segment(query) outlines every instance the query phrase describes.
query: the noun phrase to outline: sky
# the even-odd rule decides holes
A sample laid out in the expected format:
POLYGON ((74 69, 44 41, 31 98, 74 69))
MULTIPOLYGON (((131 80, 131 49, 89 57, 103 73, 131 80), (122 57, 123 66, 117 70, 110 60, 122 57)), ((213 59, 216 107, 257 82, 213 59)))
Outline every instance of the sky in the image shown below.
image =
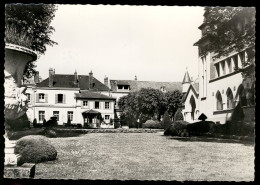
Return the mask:
POLYGON ((203 7, 156 6, 100 5, 59 5, 51 25, 55 28, 55 32, 51 35, 51 39, 59 44, 52 46, 47 46, 47 51, 36 61, 37 69, 43 79, 47 79, 49 72, 49 68, 54 68, 56 74, 73 74, 76 70, 78 75, 88 75, 91 69, 94 77, 103 82, 106 75, 109 79, 120 80, 134 80, 136 74, 138 80, 143 81, 152 81, 171 82, 182 81, 186 70, 195 79, 198 74, 198 48, 192 45, 201 38, 201 33, 198 27, 203 23, 203 7))

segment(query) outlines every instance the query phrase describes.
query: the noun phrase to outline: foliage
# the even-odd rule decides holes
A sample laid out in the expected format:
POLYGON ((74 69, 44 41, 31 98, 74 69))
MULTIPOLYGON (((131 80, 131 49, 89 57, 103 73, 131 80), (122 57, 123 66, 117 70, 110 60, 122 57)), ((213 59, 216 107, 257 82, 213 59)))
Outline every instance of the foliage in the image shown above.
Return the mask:
POLYGON ((50 127, 46 128, 45 128, 43 132, 40 134, 50 138, 56 138, 57 136, 56 132, 54 131, 56 130, 50 129, 48 128, 50 127))
POLYGON ((36 127, 37 125, 37 120, 38 119, 34 118, 33 123, 33 127, 36 127))
POLYGON ((201 121, 187 125, 187 131, 192 135, 202 135, 203 133, 207 133, 211 131, 212 129, 213 126, 214 128, 215 123, 210 121, 201 121))
POLYGON ((51 117, 50 120, 46 121, 48 122, 44 121, 46 122, 42 125, 45 127, 54 127, 58 125, 57 121, 57 117, 51 117))
POLYGON ((240 69, 244 77, 254 78, 255 54, 255 12, 255 8, 231 7, 222 7, 224 8, 216 7, 206 7, 204 17, 205 15, 204 23, 210 26, 204 36, 210 38, 210 44, 200 49, 201 51, 201 55, 205 54, 205 53, 214 51, 216 54, 216 58, 227 55, 234 50, 239 52, 246 48, 251 48, 248 56, 248 62, 242 60, 242 66, 247 68, 240 69))
POLYGON ((165 97, 166 97, 167 105, 167 109, 171 119, 173 119, 176 111, 182 106, 182 100, 183 94, 178 90, 176 90, 172 92, 166 92, 165 97))
POLYGON ((166 110, 166 106, 167 104, 166 99, 164 95, 161 91, 157 89, 147 88, 142 88, 139 92, 139 98, 140 112, 145 115, 149 115, 150 117, 157 116, 158 119, 160 119, 160 116, 163 115, 166 110))
POLYGON ((25 114, 23 115, 17 119, 13 120, 5 119, 6 124, 10 127, 10 130, 22 130, 30 128, 30 121, 28 119, 27 115, 25 114))
POLYGON ((169 127, 165 130, 164 135, 178 136, 187 137, 189 136, 189 134, 187 130, 187 126, 189 123, 185 121, 177 121, 175 122, 169 127))
POLYGON ((71 125, 71 121, 69 117, 67 120, 67 123, 65 125, 66 127, 70 127, 71 125))
POLYGON ((181 109, 178 109, 175 114, 174 117, 174 123, 175 121, 184 120, 183 115, 181 111, 181 109))
POLYGON ((168 108, 168 113, 171 112, 170 117, 172 117, 177 109, 181 106, 182 95, 179 91, 169 92, 165 94, 159 90, 154 89, 150 88, 143 88, 138 92, 132 92, 127 95, 120 98, 118 103, 119 107, 122 111, 121 117, 122 125, 126 125, 137 124, 136 122, 139 118, 141 124, 148 120, 155 117, 159 121, 161 117, 165 112, 168 108))
MULTIPOLYGON (((52 41, 50 37, 54 30, 53 26, 50 26, 51 22, 55 15, 56 6, 51 4, 7 4, 5 7, 5 16, 6 32, 6 36, 5 41, 9 43, 15 44, 27 47, 39 53, 40 54, 44 54, 46 50, 46 45, 53 46, 56 42, 52 41)), ((35 74, 34 63, 29 62, 25 69, 25 76, 29 77, 35 74)))
POLYGON ((115 118, 114 121, 114 126, 115 128, 119 128, 121 126, 120 123, 120 119, 119 118, 115 118))
POLYGON ((168 112, 167 110, 164 114, 162 122, 162 125, 164 129, 165 130, 171 126, 172 122, 168 113, 168 112))
POLYGON ((23 163, 39 163, 41 162, 55 160, 57 156, 57 152, 55 148, 51 145, 49 140, 46 137, 37 135, 34 136, 32 135, 28 136, 23 137, 17 141, 15 148, 15 154, 19 154, 21 155, 21 159, 20 162, 23 163))
POLYGON ((45 128, 46 124, 46 119, 44 117, 43 121, 43 125, 45 128))
POLYGON ((142 124, 142 128, 158 129, 161 129, 162 127, 162 126, 159 122, 158 120, 147 120, 146 122, 142 124))

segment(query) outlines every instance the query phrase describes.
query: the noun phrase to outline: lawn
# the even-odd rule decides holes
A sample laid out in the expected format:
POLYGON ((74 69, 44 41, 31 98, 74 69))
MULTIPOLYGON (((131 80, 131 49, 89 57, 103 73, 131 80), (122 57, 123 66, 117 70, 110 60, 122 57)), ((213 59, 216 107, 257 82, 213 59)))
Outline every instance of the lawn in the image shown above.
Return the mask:
POLYGON ((172 180, 183 181, 187 180, 196 181, 254 181, 254 144, 247 144, 223 142, 227 140, 198 140, 194 139, 178 140, 169 136, 165 137, 161 131, 157 133, 90 133, 79 137, 61 138, 54 138, 50 139, 58 152, 57 160, 44 163, 37 164, 35 178, 52 179, 95 179, 110 180, 114 179, 121 180, 172 180))

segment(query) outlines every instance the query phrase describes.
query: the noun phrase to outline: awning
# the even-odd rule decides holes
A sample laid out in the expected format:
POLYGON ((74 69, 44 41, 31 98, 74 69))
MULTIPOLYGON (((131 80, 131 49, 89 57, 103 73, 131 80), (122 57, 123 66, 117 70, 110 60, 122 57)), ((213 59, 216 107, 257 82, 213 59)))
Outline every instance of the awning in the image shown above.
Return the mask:
POLYGON ((97 111, 90 109, 92 110, 88 110, 84 112, 81 113, 84 114, 97 114, 95 115, 100 114, 101 114, 101 113, 97 111))

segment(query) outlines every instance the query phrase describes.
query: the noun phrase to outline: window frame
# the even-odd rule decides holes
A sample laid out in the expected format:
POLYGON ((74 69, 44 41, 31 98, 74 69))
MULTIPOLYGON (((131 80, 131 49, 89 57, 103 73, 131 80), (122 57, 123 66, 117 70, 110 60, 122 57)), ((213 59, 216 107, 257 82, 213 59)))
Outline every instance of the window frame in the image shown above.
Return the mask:
POLYGON ((110 102, 106 101, 108 102, 105 102, 105 109, 110 109, 110 102))
POLYGON ((57 103, 63 103, 64 101, 64 94, 57 94, 57 103), (61 97, 62 97, 60 102, 59 100, 60 96, 61 97))
POLYGON ((99 101, 95 101, 94 108, 96 109, 100 109, 100 102, 99 101), (98 102, 98 106, 97 108, 97 104, 98 102))
POLYGON ((45 111, 40 111, 38 112, 39 116, 39 121, 42 122, 44 121, 45 117, 45 111))
POLYGON ((58 122, 59 120, 59 111, 53 111, 53 117, 56 117, 58 122))
POLYGON ((73 111, 68 111, 67 114, 67 119, 70 119, 70 121, 73 121, 73 116, 74 118, 73 113, 73 111))

